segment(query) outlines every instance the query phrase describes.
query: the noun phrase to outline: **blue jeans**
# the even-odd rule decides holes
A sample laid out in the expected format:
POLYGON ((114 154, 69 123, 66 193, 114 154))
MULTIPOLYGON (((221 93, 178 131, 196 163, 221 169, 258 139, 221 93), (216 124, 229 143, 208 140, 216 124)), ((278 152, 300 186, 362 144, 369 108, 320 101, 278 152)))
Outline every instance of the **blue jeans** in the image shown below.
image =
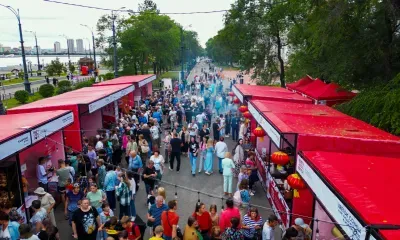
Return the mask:
POLYGON ((193 175, 194 174, 196 173, 196 166, 197 156, 194 156, 194 154, 190 152, 189 156, 191 165, 191 169, 193 175))
POLYGON ((172 237, 164 236, 163 235, 164 240, 172 240, 172 237))
POLYGON ((223 172, 222 165, 222 159, 224 158, 219 158, 218 156, 219 164, 219 172, 222 173, 223 172))
POLYGON ((237 141, 238 139, 239 127, 237 126, 231 126, 232 133, 231 131, 232 136, 232 140, 237 141))
POLYGON ((149 146, 148 157, 149 159, 151 157, 152 153, 152 141, 147 141, 149 146))

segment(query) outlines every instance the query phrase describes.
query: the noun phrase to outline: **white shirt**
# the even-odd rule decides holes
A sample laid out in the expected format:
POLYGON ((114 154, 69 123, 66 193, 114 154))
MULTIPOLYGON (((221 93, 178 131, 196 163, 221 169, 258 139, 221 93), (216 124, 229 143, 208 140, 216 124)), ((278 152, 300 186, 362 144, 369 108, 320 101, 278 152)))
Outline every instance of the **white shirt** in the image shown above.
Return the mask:
POLYGON ((268 221, 264 223, 262 234, 262 240, 272 240, 276 239, 274 237, 274 229, 268 225, 268 221))
POLYGON ((95 149, 98 150, 105 148, 104 147, 103 143, 100 141, 99 140, 96 144, 95 149))
POLYGON ((155 157, 153 154, 150 158, 150 161, 151 159, 154 163, 154 166, 156 170, 162 171, 162 168, 161 167, 165 161, 164 160, 163 156, 162 155, 158 155, 158 157, 155 157))
POLYGON ((196 121, 199 123, 203 123, 203 121, 205 117, 204 113, 200 113, 202 114, 198 114, 196 117, 196 121))
POLYGON ((154 140, 157 139, 159 139, 159 128, 155 126, 152 126, 150 129, 151 135, 154 140))
POLYGON ((198 128, 197 124, 195 123, 190 123, 188 126, 189 131, 189 135, 192 136, 196 136, 198 128))
POLYGON ((216 143, 215 147, 215 151, 218 158, 225 158, 225 153, 228 152, 228 148, 226 143, 220 141, 216 143))
POLYGON ((135 195, 136 193, 136 183, 134 178, 133 178, 129 180, 130 184, 130 190, 132 193, 132 195, 135 195))
POLYGON ((9 232, 8 227, 3 231, 1 227, 0 229, 0 239, 9 240, 11 240, 11 236, 9 232))

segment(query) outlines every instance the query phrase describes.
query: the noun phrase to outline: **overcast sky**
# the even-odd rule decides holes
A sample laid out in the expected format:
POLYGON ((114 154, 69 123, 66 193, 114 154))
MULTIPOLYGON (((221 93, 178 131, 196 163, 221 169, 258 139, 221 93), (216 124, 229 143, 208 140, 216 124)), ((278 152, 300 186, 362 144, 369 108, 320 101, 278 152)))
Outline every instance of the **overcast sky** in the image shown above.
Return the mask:
MULTIPOLYGON (((9 5, 20 10, 23 31, 37 31, 38 45, 42 48, 53 48, 54 41, 59 41, 62 48, 66 48, 66 40, 59 36, 64 34, 73 39, 86 38, 91 37, 88 29, 80 26, 80 24, 86 24, 95 27, 97 21, 101 15, 108 13, 107 11, 96 10, 63 5, 59 4, 46 2, 42 0, 0 0, 0 4, 9 5)), ((223 13, 213 13, 211 14, 179 15, 170 15, 172 19, 186 27, 192 25, 190 29, 198 33, 200 42, 204 47, 207 40, 216 35, 218 31, 223 27, 223 13)), ((161 12, 182 12, 205 11, 220 10, 229 9, 234 0, 154 0, 157 4, 161 12)), ((7 46, 16 47, 20 46, 19 41, 17 20, 9 10, 0 6, 0 44, 7 46)), ((138 5, 144 0, 91 0, 87 1, 77 0, 59 0, 57 1, 117 9, 123 7, 137 11, 138 5)), ((26 46, 34 46, 34 39, 31 33, 24 32, 24 39, 26 46)), ((85 47, 88 43, 84 40, 85 47)))

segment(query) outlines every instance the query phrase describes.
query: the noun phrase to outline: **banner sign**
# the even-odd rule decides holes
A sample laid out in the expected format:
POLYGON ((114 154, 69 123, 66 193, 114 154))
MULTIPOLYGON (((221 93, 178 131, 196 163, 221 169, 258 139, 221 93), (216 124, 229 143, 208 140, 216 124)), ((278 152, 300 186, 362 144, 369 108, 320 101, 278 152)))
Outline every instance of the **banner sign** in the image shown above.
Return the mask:
POLYGON ((97 110, 107 105, 112 102, 117 100, 135 90, 135 89, 134 85, 133 85, 117 92, 106 97, 96 101, 88 105, 89 109, 89 113, 92 113, 97 110))
POLYGON ((259 113, 251 103, 249 103, 248 106, 249 111, 252 115, 253 117, 264 130, 272 141, 276 144, 277 148, 280 148, 281 146, 281 137, 278 131, 259 113))
POLYGON ((31 133, 32 144, 33 144, 58 131, 62 129, 70 124, 74 122, 74 117, 72 112, 69 113, 54 120, 37 128, 32 130, 31 133))
POLYGON ((267 173, 267 175, 268 181, 267 179, 268 186, 267 197, 276 216, 281 220, 283 227, 283 229, 286 229, 290 227, 290 209, 287 204, 283 196, 280 192, 273 178, 270 173, 267 173))
POLYGON ((11 155, 31 145, 31 140, 30 133, 26 133, 0 144, 0 160, 2 160, 11 155))
POLYGON ((243 97, 243 96, 236 87, 237 86, 233 86, 232 89, 232 91, 236 96, 242 103, 244 102, 243 97))
POLYGON ((154 75, 144 80, 139 82, 138 86, 141 87, 155 80, 156 78, 156 76, 154 75))

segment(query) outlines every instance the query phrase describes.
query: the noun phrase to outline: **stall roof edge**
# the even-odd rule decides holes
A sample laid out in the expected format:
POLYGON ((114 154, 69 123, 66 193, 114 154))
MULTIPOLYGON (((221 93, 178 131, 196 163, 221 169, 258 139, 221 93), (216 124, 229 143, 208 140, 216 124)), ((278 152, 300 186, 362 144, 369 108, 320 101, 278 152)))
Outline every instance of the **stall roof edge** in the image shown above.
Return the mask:
POLYGON ((113 85, 128 84, 132 84, 141 82, 153 77, 155 78, 151 81, 153 81, 156 79, 156 75, 154 74, 147 74, 143 75, 137 75, 123 76, 113 79, 109 80, 94 84, 93 86, 97 86, 95 87, 102 86, 113 85))

